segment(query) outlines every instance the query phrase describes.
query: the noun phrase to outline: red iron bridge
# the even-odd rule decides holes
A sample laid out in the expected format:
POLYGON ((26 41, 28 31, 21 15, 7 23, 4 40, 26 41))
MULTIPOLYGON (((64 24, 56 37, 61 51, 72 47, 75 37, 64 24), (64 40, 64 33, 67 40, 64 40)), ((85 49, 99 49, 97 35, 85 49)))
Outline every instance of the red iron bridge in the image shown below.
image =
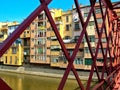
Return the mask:
MULTIPOLYGON (((43 10, 45 12, 47 17, 60 44, 63 52, 64 52, 65 56, 67 59, 68 60, 68 64, 65 71, 60 83, 58 87, 58 90, 63 90, 70 71, 72 71, 73 72, 80 89, 83 90, 90 90, 90 86, 92 81, 93 73, 96 73, 98 82, 96 84, 93 88, 92 90, 120 90, 120 16, 117 15, 117 10, 120 10, 120 2, 116 2, 114 5, 110 0, 97 0, 99 1, 93 0, 89 0, 90 2, 90 10, 87 18, 85 22, 81 12, 81 8, 79 5, 80 2, 78 0, 74 0, 74 1, 79 18, 82 28, 82 33, 81 31, 80 36, 71 56, 69 54, 60 35, 58 30, 49 10, 48 6, 49 4, 52 0, 40 0, 40 6, 28 16, 28 18, 24 20, 18 28, 0 45, 0 58, 12 44, 21 34, 32 22, 43 10), (80 77, 79 76, 73 64, 74 60, 79 49, 79 47, 84 37, 85 37, 88 45, 91 56, 93 61, 91 67, 90 74, 89 74, 86 87, 84 87, 80 77), (90 20, 91 16, 95 17, 94 18, 95 25, 98 36, 98 42, 96 46, 96 50, 94 53, 92 50, 91 44, 89 40, 88 33, 86 29, 90 20), (104 60, 103 65, 101 72, 98 71, 100 71, 96 64, 96 59, 98 55, 98 48, 101 47, 102 55, 104 60), (103 20, 101 28, 99 28, 95 13, 95 5, 98 4, 99 4, 100 12, 101 10, 102 20, 103 20), (103 32, 105 32, 106 42, 106 51, 104 52, 101 39, 103 32), (105 9, 104 13, 103 11, 103 6, 105 9), (106 22, 107 20, 107 24, 106 26, 106 22), (111 44, 111 48, 110 46, 111 44)), ((0 80, 0 90, 12 90, 1 78, 0 80)))

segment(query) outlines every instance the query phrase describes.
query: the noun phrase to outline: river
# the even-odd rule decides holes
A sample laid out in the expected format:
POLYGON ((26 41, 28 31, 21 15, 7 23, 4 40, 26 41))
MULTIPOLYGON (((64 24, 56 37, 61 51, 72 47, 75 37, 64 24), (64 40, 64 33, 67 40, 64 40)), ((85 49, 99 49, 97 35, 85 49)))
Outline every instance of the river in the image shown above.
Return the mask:
MULTIPOLYGON (((19 74, 8 72, 0 72, 0 77, 14 90, 57 90, 57 88, 60 82, 61 78, 44 77, 43 76, 31 75, 23 74, 19 74)), ((79 90, 78 85, 76 80, 70 79, 68 80, 67 81, 65 85, 64 90, 79 90)), ((85 83, 85 81, 82 82, 85 83)))

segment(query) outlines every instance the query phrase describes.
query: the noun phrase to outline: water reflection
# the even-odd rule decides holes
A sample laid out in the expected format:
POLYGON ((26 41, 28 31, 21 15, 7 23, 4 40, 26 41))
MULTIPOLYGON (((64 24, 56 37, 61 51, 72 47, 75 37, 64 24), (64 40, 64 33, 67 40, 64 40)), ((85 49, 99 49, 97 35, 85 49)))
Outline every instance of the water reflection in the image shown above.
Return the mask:
MULTIPOLYGON (((61 79, 59 78, 52 78, 48 77, 36 76, 30 75, 20 74, 12 73, 4 72, 0 72, 0 77, 7 82, 8 85, 14 90, 57 90, 57 88, 61 79)), ((67 84, 65 86, 64 90, 76 90, 76 89, 78 86, 77 82, 74 80, 67 80, 67 84)))

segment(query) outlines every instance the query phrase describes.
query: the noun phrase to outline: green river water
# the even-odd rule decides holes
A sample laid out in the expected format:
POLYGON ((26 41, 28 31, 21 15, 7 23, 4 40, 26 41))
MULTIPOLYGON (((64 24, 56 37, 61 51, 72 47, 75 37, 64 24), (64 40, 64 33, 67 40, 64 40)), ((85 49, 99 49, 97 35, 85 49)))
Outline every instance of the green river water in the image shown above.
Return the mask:
MULTIPOLYGON (((58 86, 60 82, 61 78, 57 78, 47 77, 32 75, 20 74, 5 72, 0 72, 0 77, 14 90, 57 90, 58 86)), ((80 88, 78 86, 77 81, 72 79, 68 79, 65 85, 64 90, 80 90, 80 88)), ((85 81, 82 81, 83 84, 85 84, 85 81)))
MULTIPOLYGON (((57 90, 57 88, 59 84, 61 79, 59 78, 46 77, 33 75, 17 74, 16 73, 0 72, 0 77, 4 80, 5 80, 6 83, 14 90, 57 90)), ((76 81, 76 80, 67 80, 67 82, 64 88, 64 90, 80 90, 78 89, 78 85, 76 81)))

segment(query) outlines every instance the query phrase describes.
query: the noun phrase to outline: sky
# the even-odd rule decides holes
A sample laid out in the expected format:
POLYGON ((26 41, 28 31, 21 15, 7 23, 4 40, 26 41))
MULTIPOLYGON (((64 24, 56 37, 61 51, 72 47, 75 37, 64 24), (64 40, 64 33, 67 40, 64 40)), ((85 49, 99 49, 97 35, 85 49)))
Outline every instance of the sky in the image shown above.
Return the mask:
MULTIPOLYGON (((1 0, 0 11, 0 22, 12 21, 16 21, 21 22, 30 15, 30 13, 34 11, 40 4, 39 0, 1 0)), ((65 11, 69 9, 72 9, 72 5, 74 4, 74 0, 51 0, 53 1, 49 4, 49 8, 62 8, 64 12, 65 11)), ((79 3, 85 5, 89 4, 89 0, 79 0, 79 3)), ((120 1, 118 0, 112 0, 115 1, 120 1)))

